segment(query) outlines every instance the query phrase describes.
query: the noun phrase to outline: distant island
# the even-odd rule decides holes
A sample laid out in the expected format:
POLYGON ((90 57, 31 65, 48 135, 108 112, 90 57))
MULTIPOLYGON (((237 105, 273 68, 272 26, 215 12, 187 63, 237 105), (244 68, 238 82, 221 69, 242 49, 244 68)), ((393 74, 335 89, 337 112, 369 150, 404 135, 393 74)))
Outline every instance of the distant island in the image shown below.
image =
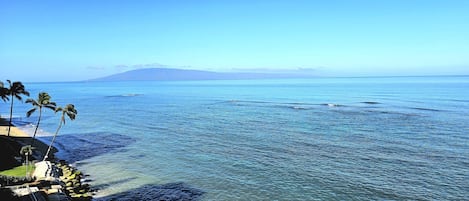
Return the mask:
POLYGON ((140 69, 128 71, 104 77, 88 80, 89 81, 171 81, 194 80, 233 80, 250 79, 254 79, 297 78, 306 78, 313 77, 310 75, 305 75, 290 73, 291 74, 269 73, 224 73, 207 71, 195 70, 176 69, 170 68, 147 68, 143 69, 140 69))

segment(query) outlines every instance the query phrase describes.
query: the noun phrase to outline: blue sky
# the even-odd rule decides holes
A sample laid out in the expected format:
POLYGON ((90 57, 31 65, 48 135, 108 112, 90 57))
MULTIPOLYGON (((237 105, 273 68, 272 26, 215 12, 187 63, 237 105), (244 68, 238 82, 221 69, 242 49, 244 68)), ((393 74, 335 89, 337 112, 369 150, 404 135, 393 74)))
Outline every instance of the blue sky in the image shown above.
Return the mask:
POLYGON ((84 80, 142 67, 167 67, 231 72, 236 71, 268 71, 281 72, 294 71, 322 76, 426 75, 469 74, 469 1, 463 0, 334 0, 234 1, 215 0, 211 1, 156 1, 125 0, 117 1, 104 0, 58 1, 14 1, 0 0, 0 78, 25 81, 53 81, 84 80))

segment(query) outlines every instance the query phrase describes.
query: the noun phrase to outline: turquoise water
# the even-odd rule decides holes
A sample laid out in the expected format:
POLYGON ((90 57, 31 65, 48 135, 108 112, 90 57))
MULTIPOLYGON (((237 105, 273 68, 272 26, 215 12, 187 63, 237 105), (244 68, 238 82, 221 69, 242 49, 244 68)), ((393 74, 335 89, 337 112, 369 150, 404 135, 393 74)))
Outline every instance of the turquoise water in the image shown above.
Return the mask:
MULTIPOLYGON (((61 83, 26 83, 27 89, 34 94, 42 90, 49 92, 58 104, 74 103, 79 113, 74 123, 69 121, 61 131, 58 146, 61 150, 59 156, 69 159, 91 176, 91 184, 99 189, 96 197, 106 200, 115 195, 124 198, 136 193, 133 189, 145 191, 165 190, 160 192, 170 197, 187 192, 197 192, 187 196, 195 199, 210 200, 469 200, 469 77, 393 77, 371 78, 322 78, 306 80, 262 80, 155 82, 61 83), (175 188, 164 185, 178 184, 175 188)), ((44 119, 42 139, 48 141, 47 135, 54 131, 60 119, 49 112, 44 119)), ((32 129, 28 122, 34 122, 33 118, 21 118, 25 129, 32 129)), ((18 105, 16 115, 20 117, 29 106, 18 105)))

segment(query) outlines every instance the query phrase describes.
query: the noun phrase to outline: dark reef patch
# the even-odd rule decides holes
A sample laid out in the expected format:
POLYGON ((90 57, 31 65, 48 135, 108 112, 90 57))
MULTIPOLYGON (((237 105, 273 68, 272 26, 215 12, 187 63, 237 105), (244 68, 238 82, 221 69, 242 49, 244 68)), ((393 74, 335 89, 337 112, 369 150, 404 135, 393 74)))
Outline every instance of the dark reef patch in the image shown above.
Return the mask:
POLYGON ((372 105, 381 104, 380 102, 369 101, 365 101, 360 103, 368 104, 372 105))
MULTIPOLYGON (((58 148, 60 152, 56 153, 57 157, 67 160, 69 163, 73 163, 104 154, 111 152, 118 152, 122 150, 121 149, 136 141, 131 137, 119 134, 111 133, 99 132, 97 133, 88 133, 72 135, 59 135, 54 146, 58 148)), ((52 137, 43 137, 42 139, 50 141, 52 137)))
POLYGON ((124 201, 133 201, 137 200, 154 201, 196 201, 200 200, 205 192, 201 190, 191 187, 184 183, 171 183, 167 184, 159 185, 156 184, 146 185, 139 188, 116 194, 96 199, 98 201, 117 201, 115 200, 124 201))
POLYGON ((424 111, 429 111, 438 112, 442 110, 427 108, 414 107, 415 108, 410 108, 412 109, 424 111))

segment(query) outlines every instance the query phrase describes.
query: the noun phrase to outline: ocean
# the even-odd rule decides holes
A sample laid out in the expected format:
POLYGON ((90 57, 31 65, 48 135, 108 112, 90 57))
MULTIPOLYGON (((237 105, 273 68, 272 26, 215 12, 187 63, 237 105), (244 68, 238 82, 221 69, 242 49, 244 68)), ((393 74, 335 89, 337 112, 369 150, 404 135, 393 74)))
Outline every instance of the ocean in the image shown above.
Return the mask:
MULTIPOLYGON (((99 200, 131 199, 202 200, 469 200, 469 76, 430 77, 384 77, 245 80, 108 82, 24 83, 35 99, 38 92, 46 90, 59 105, 73 103, 79 112, 76 121, 68 120, 60 132, 57 145, 60 150, 58 156, 71 162, 87 174, 91 185, 98 190, 95 197, 99 200)), ((46 110, 41 127, 40 139, 47 142, 59 123, 59 116, 46 110)), ((15 108, 15 123, 31 133, 36 119, 24 117, 29 105, 17 104, 15 108)), ((1 102, 1 114, 6 114, 8 105, 1 102)))

